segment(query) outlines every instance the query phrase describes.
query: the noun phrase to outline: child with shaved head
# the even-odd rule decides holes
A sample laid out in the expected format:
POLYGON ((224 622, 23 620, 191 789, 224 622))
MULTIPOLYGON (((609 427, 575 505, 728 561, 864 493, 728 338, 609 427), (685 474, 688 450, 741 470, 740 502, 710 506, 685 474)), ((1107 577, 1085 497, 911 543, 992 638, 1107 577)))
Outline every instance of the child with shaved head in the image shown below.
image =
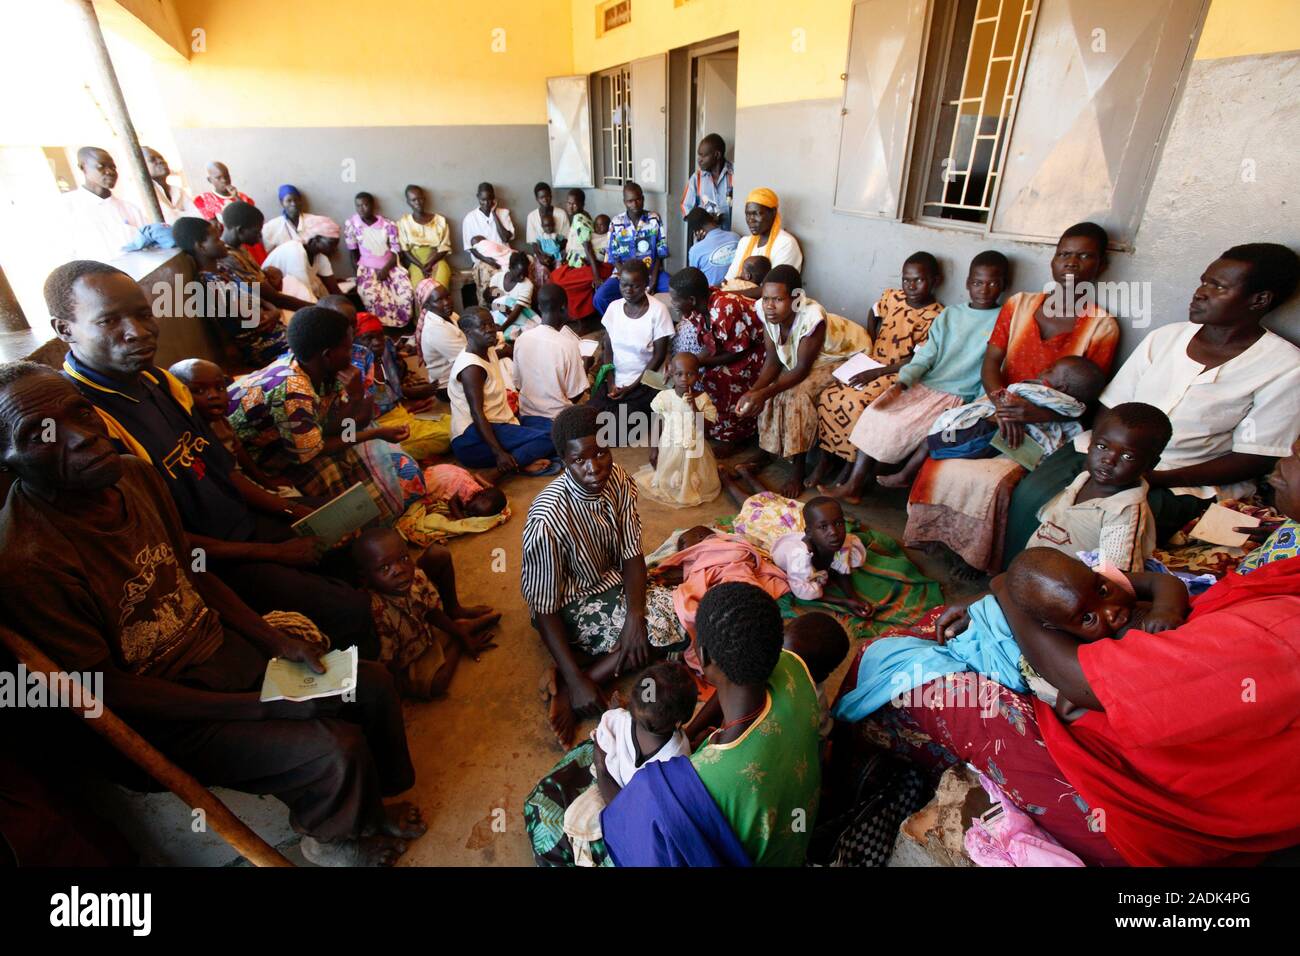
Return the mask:
POLYGON ((371 598, 371 609, 380 643, 379 659, 393 674, 403 696, 427 701, 445 695, 463 652, 477 659, 483 651, 495 646, 485 633, 501 618, 497 612, 457 621, 446 613, 438 590, 412 556, 405 540, 392 529, 378 528, 363 532, 352 544, 352 557, 356 573, 371 598))
POLYGON ((1178 627, 1186 618, 1189 606, 1186 587, 1172 574, 1126 573, 1113 568, 1095 571, 1076 558, 1049 548, 1029 548, 1016 557, 1005 574, 993 581, 993 592, 969 604, 951 604, 936 622, 936 640, 918 637, 885 638, 869 646, 860 659, 857 684, 834 708, 837 719, 856 721, 945 674, 974 671, 1016 692, 1031 692, 1053 706, 1064 719, 1076 716, 1075 708, 1025 660, 1000 602, 1005 599, 1046 628, 1067 633, 1082 643, 1119 637, 1134 629, 1153 633, 1178 627))

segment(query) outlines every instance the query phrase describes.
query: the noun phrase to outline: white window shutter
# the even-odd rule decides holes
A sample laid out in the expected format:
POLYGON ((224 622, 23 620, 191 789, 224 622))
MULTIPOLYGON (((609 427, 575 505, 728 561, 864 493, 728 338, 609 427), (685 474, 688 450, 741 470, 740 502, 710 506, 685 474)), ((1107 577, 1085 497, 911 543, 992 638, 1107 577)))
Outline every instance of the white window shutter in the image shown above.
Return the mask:
POLYGON ((834 207, 838 211, 890 219, 900 218, 902 199, 926 32, 927 0, 858 0, 853 7, 849 56, 844 89, 834 207))
POLYGON ((648 193, 666 193, 667 187, 667 54, 661 54, 633 61, 630 65, 631 86, 633 178, 648 193))
POLYGON ((585 74, 547 78, 547 93, 548 132, 552 185, 556 187, 590 187, 594 185, 588 78, 585 74))
POLYGON ((999 183, 990 231, 1011 237, 1054 241, 1065 228, 1078 221, 1093 220, 1104 226, 1117 246, 1133 242, 1155 166, 1159 144, 1172 112, 1186 62, 1191 57, 1206 4, 1204 0, 1041 0, 1023 83, 999 183))

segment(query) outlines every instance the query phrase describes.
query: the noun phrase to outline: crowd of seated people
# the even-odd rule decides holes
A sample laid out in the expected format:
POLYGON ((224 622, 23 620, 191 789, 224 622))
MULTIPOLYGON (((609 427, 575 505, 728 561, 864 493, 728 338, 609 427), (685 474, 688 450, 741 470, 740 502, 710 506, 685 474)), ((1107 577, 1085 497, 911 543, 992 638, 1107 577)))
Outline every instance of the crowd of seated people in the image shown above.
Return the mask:
MULTIPOLYGON (((524 822, 539 865, 800 865, 807 859, 828 772, 850 734, 904 757, 932 783, 949 765, 973 763, 1071 860, 1089 865, 1253 863, 1300 842, 1295 614, 1300 610, 1300 350, 1262 325, 1300 282, 1300 256, 1278 243, 1235 244, 1203 269, 1184 321, 1147 332, 1119 364, 1120 324, 1095 294, 1111 245, 1103 227, 1082 221, 1060 234, 1046 286, 991 249, 959 265, 920 250, 902 260, 898 284, 862 303, 865 323, 827 311, 804 280, 804 254, 769 187, 746 194, 743 239, 730 232, 732 170, 716 137, 705 138, 682 204, 692 263, 669 275, 667 228, 635 182, 623 185, 624 212, 601 226, 577 188, 557 208, 550 185, 538 182, 523 236, 487 181, 460 226, 478 301, 453 309, 449 229, 417 184, 405 189, 410 212, 394 223, 364 191, 341 230, 285 185, 271 224, 214 162, 206 192, 171 226, 240 352, 236 370, 198 359, 156 368, 159 324, 141 287, 114 267, 82 258, 55 269, 45 288, 55 332, 69 348, 61 372, 24 362, 0 367, 0 454, 16 480, 0 518, 5 606, 23 590, 16 626, 68 667, 107 672, 106 699, 178 763, 211 782, 280 796, 317 863, 391 865, 426 828, 418 808, 391 802, 414 778, 397 700, 446 694, 460 658, 490 649, 499 614, 460 602, 451 545, 423 547, 411 532, 412 508, 462 532, 509 513, 501 483, 539 477, 522 529, 519 586, 548 665, 541 677, 546 719, 565 754, 524 800, 524 822), (356 703, 260 704, 252 691, 272 654, 318 666, 321 649, 300 633, 356 648, 366 663, 356 703), (289 525, 360 483, 378 516, 342 544, 296 536, 289 525), (644 542, 641 510, 706 505, 727 491, 736 517, 644 542), (946 557, 954 577, 987 585, 978 600, 947 603, 902 546, 946 557), (864 524, 854 506, 908 489, 903 543, 864 524), (1214 504, 1240 516, 1245 544, 1205 548, 1190 529, 1214 504), (938 302, 944 269, 965 269, 966 302, 938 302), (328 261, 341 236, 357 277, 346 290, 328 261), (648 463, 633 475, 626 449, 648 446, 648 463), (595 315, 601 330, 584 347, 578 321, 595 315), (58 424, 54 443, 32 439, 47 420, 58 424), (850 659, 839 694, 827 679, 850 659), (307 619, 290 634, 281 612, 307 619)), ((89 151, 87 179, 109 190, 102 150, 89 151)))

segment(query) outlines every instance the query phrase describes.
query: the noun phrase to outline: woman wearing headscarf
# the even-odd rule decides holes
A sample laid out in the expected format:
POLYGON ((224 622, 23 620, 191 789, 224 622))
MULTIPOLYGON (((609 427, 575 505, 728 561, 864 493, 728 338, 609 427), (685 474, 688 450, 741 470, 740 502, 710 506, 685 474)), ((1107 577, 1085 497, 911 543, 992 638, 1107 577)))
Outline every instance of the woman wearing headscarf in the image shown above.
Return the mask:
POLYGON ((262 244, 268 253, 262 267, 277 267, 285 276, 293 278, 312 294, 309 301, 315 302, 326 295, 339 293, 338 282, 334 275, 331 258, 337 248, 341 233, 339 225, 331 218, 306 212, 301 192, 290 183, 279 186, 278 195, 283 214, 267 220, 261 228, 262 244))
POLYGON ((726 280, 735 279, 740 273, 746 259, 755 255, 765 256, 770 260, 771 266, 789 265, 802 270, 803 258, 798 241, 782 225, 777 194, 769 188, 761 187, 753 190, 747 196, 745 207, 745 220, 751 235, 738 244, 735 255, 726 274, 726 280))

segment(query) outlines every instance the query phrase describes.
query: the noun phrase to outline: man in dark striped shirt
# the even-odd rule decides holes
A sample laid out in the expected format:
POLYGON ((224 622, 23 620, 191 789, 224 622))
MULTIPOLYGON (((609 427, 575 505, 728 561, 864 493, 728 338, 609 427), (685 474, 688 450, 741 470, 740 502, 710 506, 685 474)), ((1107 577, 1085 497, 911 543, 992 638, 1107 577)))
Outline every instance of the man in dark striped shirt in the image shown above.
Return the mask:
POLYGON ((598 441, 599 415, 591 406, 572 406, 556 417, 551 435, 565 471, 537 495, 528 512, 523 534, 521 588, 534 622, 555 662, 554 676, 548 681, 550 721, 562 744, 569 745, 579 717, 595 716, 606 707, 600 685, 620 674, 640 670, 655 658, 685 647, 685 634, 676 617, 669 588, 648 586, 634 482, 613 460, 610 449, 598 441))

